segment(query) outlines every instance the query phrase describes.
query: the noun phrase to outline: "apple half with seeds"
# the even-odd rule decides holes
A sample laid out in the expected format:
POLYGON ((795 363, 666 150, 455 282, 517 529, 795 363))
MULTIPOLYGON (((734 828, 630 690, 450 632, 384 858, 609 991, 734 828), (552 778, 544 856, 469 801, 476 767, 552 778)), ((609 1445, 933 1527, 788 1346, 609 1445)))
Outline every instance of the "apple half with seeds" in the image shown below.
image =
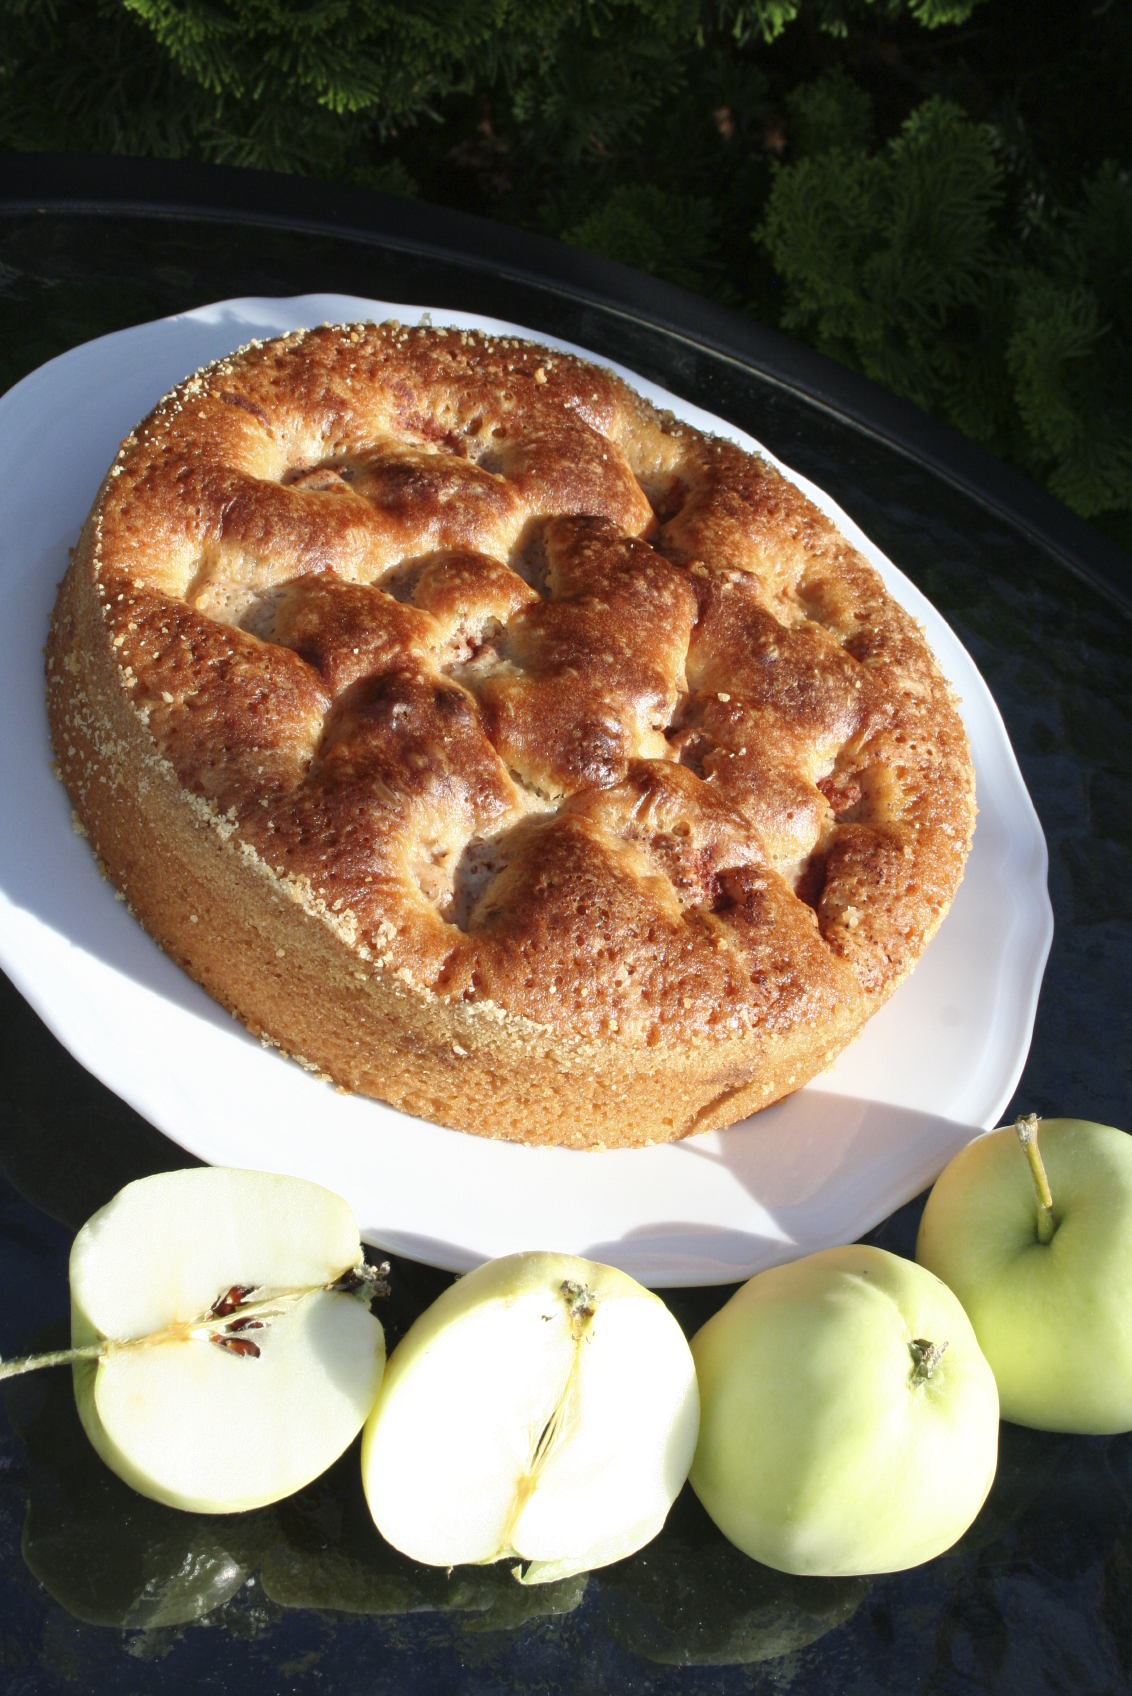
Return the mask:
POLYGON ((255 1172, 202 1167, 157 1174, 131 1183, 88 1221, 75 1238, 70 1257, 72 1351, 75 1397, 83 1427, 98 1454, 115 1473, 143 1495, 174 1507, 211 1514, 250 1510, 289 1495, 323 1472, 353 1440, 374 1405, 385 1365, 384 1333, 369 1304, 378 1279, 364 1264, 357 1225, 345 1201, 310 1181, 255 1172))
POLYGON ((416 1321, 394 1352, 362 1442, 362 1479, 372 1516, 387 1542, 418 1561, 443 1567, 508 1559, 527 1563, 523 1583, 549 1582, 626 1557, 656 1536, 689 1471, 699 1424, 699 1397, 692 1357, 680 1326, 661 1300, 621 1271, 586 1260, 547 1253, 526 1253, 488 1262, 455 1283, 416 1321))

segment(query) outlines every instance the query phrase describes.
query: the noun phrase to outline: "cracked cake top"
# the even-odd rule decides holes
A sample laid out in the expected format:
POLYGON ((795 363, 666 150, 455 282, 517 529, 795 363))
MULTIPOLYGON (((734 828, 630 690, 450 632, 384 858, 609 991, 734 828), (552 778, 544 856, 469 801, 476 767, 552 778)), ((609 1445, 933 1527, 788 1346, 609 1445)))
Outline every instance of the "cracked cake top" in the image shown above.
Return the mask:
POLYGON ((843 1042, 911 969, 954 897, 974 824, 973 771, 954 699, 919 628, 840 532, 768 462, 658 412, 609 371, 530 343, 471 332, 384 323, 306 330, 242 350, 182 383, 123 444, 90 519, 91 574, 122 688, 177 782, 359 955, 416 995, 490 1007, 567 1039, 699 1045, 836 1021, 843 1042))

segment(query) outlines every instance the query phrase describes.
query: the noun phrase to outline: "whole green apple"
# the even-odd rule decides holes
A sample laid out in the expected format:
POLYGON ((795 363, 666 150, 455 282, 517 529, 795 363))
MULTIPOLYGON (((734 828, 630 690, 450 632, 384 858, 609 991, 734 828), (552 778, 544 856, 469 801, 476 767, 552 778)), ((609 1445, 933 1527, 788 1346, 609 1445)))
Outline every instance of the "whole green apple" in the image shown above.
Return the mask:
POLYGON ((953 1288, 966 1311, 998 1384, 1003 1419, 1042 1429, 1107 1435, 1132 1429, 1132 1138, 1114 1127, 1067 1119, 1041 1120, 1039 1153, 1036 1120, 1028 1119, 978 1138, 948 1165, 932 1190, 921 1222, 915 1258, 953 1288))
POLYGON ((994 1380, 965 1314, 952 1293, 923 1267, 878 1249, 860 1245, 826 1251, 756 1275, 705 1325, 691 1342, 700 1388, 702 1423, 689 1481, 714 1522, 742 1551, 767 1565, 789 1573, 842 1577, 907 1569, 944 1551, 965 1531, 982 1505, 995 1474, 999 1412, 994 1380))

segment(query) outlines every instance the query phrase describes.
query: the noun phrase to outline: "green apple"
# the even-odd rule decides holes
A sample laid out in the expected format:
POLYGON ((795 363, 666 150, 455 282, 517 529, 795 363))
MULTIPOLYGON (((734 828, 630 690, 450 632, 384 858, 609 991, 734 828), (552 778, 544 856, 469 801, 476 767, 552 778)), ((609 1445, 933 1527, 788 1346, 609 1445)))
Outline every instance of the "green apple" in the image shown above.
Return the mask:
POLYGON ((825 1251, 757 1275, 701 1328, 692 1343, 702 1402, 701 1430, 689 1482, 715 1523, 743 1552, 782 1572, 842 1577, 903 1570, 940 1554, 957 1540, 979 1512, 995 1474, 999 1413, 994 1379, 961 1306, 945 1285, 914 1262, 861 1245, 825 1251))
POLYGON ((55 1355, 0 1364, 0 1377, 54 1363, 72 1362, 78 1414, 92 1445, 111 1470, 143 1495, 170 1506, 203 1513, 247 1511, 290 1495, 327 1468, 353 1440, 374 1404, 384 1369, 384 1334, 369 1305, 377 1276, 364 1266, 357 1226, 345 1201, 319 1186, 296 1178, 202 1166, 157 1174, 127 1185, 78 1232, 69 1259, 73 1348, 55 1355))
POLYGON ((699 1408, 695 1371, 682 1330, 660 1299, 616 1269, 568 1256, 530 1252, 487 1263, 455 1283, 416 1321, 393 1354, 362 1442, 362 1477, 372 1516, 387 1542, 418 1561, 444 1567, 509 1559, 530 1563, 523 1582, 544 1584, 624 1557, 656 1535, 685 1480, 696 1442, 699 1408))
POLYGON ((997 1380, 1003 1419, 1042 1429, 1099 1434, 1132 1430, 1132 1137, 1110 1126, 1052 1118, 1039 1123, 1032 1116, 979 1138, 951 1161, 934 1186, 923 1215, 916 1248, 916 1259, 945 1281, 961 1300, 997 1380))

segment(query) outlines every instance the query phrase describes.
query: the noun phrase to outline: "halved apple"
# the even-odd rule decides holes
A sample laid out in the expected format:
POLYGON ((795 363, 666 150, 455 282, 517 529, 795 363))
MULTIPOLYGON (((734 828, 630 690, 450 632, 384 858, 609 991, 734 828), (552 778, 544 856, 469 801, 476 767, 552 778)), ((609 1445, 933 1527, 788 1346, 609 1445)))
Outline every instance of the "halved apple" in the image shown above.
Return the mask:
POLYGON ((453 1285, 418 1319, 394 1352, 362 1442, 362 1480, 374 1520, 387 1541, 416 1560, 443 1567, 509 1558, 528 1563, 523 1582, 545 1583, 621 1559, 657 1534, 691 1466, 699 1423, 699 1396, 691 1353, 677 1322, 660 1299, 618 1270, 578 1258, 530 1252, 486 1263, 453 1285))
POLYGON ((73 1347, 88 1357, 74 1361, 75 1397, 84 1429, 105 1464, 142 1494, 175 1507, 216 1513, 253 1509, 291 1494, 324 1471, 352 1441, 373 1406, 384 1371, 384 1333, 368 1306, 373 1281, 365 1275, 358 1229, 346 1202, 305 1180, 248 1171, 204 1167, 157 1174, 128 1185, 78 1232, 70 1257, 73 1347))

